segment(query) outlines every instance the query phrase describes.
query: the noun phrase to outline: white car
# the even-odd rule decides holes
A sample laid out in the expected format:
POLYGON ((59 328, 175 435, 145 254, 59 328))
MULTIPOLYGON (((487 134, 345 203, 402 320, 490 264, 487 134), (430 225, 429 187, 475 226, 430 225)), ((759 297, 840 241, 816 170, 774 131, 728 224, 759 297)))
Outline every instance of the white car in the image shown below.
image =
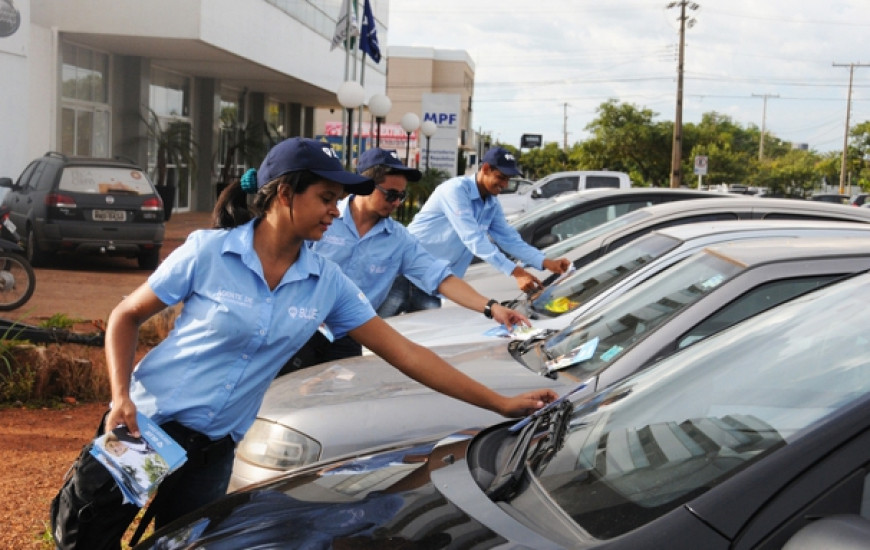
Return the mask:
POLYGON ((623 189, 631 187, 631 182, 627 173, 611 171, 569 171, 549 174, 529 186, 524 186, 513 193, 499 195, 499 201, 506 216, 510 216, 518 212, 526 211, 535 207, 536 203, 543 199, 551 198, 564 193, 601 188, 616 188, 623 189))
MULTIPOLYGON (((536 330, 563 329, 574 319, 597 309, 650 277, 675 265, 692 254, 711 245, 749 239, 870 236, 870 224, 819 221, 769 220, 735 220, 674 226, 652 232, 580 268, 531 298, 516 291, 513 299, 503 300, 504 304, 529 316, 536 330)), ((512 337, 507 330, 480 314, 465 308, 450 307, 416 312, 385 319, 395 330, 413 341, 426 346, 433 346, 491 341, 512 337)))

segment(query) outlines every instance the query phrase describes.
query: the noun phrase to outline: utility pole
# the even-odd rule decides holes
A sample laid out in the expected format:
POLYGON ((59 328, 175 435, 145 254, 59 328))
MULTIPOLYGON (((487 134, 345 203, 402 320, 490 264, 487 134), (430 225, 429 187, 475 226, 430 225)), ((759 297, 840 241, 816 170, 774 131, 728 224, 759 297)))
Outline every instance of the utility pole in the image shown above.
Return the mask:
POLYGON ((568 146, 567 115, 567 110, 568 104, 567 102, 563 104, 563 150, 567 152, 568 146))
POLYGON ((779 98, 779 95, 775 94, 752 94, 752 97, 763 97, 763 110, 762 119, 760 140, 759 147, 759 161, 763 160, 764 145, 765 131, 767 98, 779 98))
POLYGON ((845 194, 845 183, 847 167, 848 145, 848 140, 850 120, 851 97, 852 93, 853 76, 855 67, 868 67, 870 64, 852 63, 844 64, 832 63, 836 67, 849 67, 850 71, 847 99, 846 117, 843 144, 843 149, 841 159, 841 168, 839 188, 839 194, 845 194))
POLYGON ((672 1, 667 5, 668 9, 678 6, 680 7, 680 26, 679 41, 676 110, 672 146, 672 157, 670 187, 679 188, 681 184, 682 138, 683 75, 684 69, 685 29, 693 27, 695 19, 686 16, 686 8, 697 10, 700 5, 686 0, 672 1))

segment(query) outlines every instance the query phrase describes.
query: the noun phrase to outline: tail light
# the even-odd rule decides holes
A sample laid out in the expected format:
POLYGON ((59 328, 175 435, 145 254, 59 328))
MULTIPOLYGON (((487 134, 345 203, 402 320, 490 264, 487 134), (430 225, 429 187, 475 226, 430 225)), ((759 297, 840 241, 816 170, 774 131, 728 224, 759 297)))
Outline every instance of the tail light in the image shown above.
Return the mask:
POLYGON ((45 205, 50 207, 67 208, 76 208, 77 206, 75 201, 72 197, 58 193, 52 193, 45 196, 45 205))
POLYGON ((151 212, 163 211, 163 205, 162 200, 158 197, 153 197, 145 200, 142 205, 141 208, 142 211, 151 212))

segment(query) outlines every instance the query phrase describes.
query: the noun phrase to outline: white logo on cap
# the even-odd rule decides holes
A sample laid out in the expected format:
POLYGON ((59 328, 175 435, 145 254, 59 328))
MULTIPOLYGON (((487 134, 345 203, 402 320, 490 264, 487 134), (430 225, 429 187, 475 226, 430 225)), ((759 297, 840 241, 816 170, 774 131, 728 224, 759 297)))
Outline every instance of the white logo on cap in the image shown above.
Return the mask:
POLYGON ((399 160, 398 154, 394 151, 390 151, 389 154, 391 157, 397 160, 399 160))
POLYGON ((335 151, 330 147, 323 147, 322 150, 323 151, 325 155, 338 159, 338 157, 335 151))
POLYGON ((512 162, 516 160, 515 159, 513 155, 509 153, 505 153, 504 156, 505 160, 512 161, 512 162))

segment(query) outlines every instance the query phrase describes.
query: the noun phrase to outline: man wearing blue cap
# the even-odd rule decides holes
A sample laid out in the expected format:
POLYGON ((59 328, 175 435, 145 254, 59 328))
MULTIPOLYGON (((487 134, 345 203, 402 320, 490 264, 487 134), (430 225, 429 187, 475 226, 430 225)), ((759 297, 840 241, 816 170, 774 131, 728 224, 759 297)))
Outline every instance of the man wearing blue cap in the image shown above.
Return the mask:
MULTIPOLYGON (((571 267, 567 258, 549 259, 539 250, 523 241, 517 231, 507 223, 497 196, 508 184, 511 177, 521 174, 513 154, 501 147, 493 147, 483 156, 480 170, 473 176, 460 176, 447 180, 437 187, 407 228, 433 256, 449 261, 450 270, 458 277, 463 277, 474 255, 481 258, 503 273, 516 278, 519 288, 527 293, 541 288, 541 282, 532 274, 506 256, 502 249, 527 265, 561 274, 571 267)), ((386 300, 378 310, 379 315, 387 317, 401 313, 440 307, 440 298, 429 291, 413 273, 406 277, 398 276, 386 300)))
MULTIPOLYGON (((405 166, 393 150, 374 148, 363 152, 358 161, 357 172, 375 182, 375 191, 369 195, 350 195, 338 204, 340 214, 325 233, 322 239, 311 244, 313 250, 338 264, 342 270, 365 294, 372 306, 376 308, 384 302, 395 278, 399 275, 407 275, 415 278, 427 293, 439 293, 463 306, 486 315, 498 323, 507 325, 528 324, 526 317, 481 295, 463 280, 453 274, 446 260, 437 259, 423 248, 404 226, 389 217, 405 198, 407 183, 421 180, 422 175, 419 170, 405 166)), ((306 346, 286 364, 281 374, 322 362, 360 355, 362 346, 347 336, 330 343, 328 332, 324 330, 313 336, 306 346)))

